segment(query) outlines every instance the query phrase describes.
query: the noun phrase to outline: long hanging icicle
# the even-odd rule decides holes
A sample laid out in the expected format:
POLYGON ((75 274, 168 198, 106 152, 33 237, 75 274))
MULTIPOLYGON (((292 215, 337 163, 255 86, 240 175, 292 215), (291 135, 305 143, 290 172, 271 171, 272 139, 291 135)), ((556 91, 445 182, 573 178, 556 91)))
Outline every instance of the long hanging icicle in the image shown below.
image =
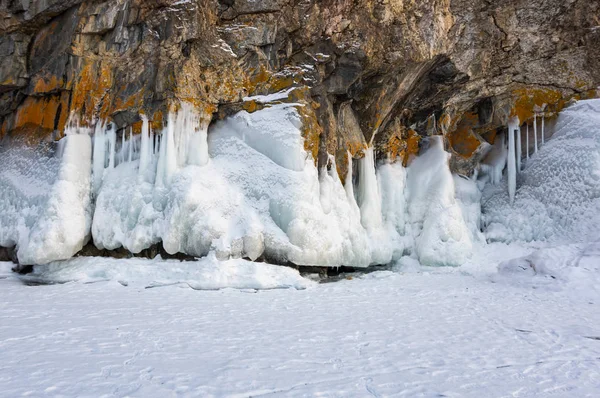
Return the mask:
POLYGON ((95 128, 93 152, 93 166, 92 170, 93 186, 93 192, 96 193, 98 192, 102 183, 104 171, 106 163, 106 145, 107 143, 104 124, 102 122, 98 121, 95 128))
POLYGON ((132 128, 130 128, 129 135, 129 142, 128 161, 131 162, 132 162, 133 158, 134 147, 133 132, 132 128))
POLYGON ((537 153, 538 149, 538 145, 537 126, 537 114, 534 114, 534 153, 537 153))
POLYGON ((508 138, 509 136, 508 145, 508 159, 507 163, 508 173, 508 189, 510 201, 511 205, 514 201, 516 190, 516 165, 515 142, 515 131, 519 125, 519 121, 516 116, 509 121, 508 126, 508 138))
POLYGON ((151 142, 149 131, 149 119, 144 115, 140 118, 142 118, 141 144, 140 152, 139 175, 144 176, 148 167, 152 153, 153 149, 150 148, 151 142))
POLYGON ((125 137, 126 133, 124 130, 122 133, 121 148, 120 153, 121 163, 124 163, 125 161, 125 144, 126 142, 125 137))
POLYGON ((517 135, 516 140, 516 159, 517 173, 520 173, 521 171, 522 148, 521 141, 521 128, 519 125, 516 130, 517 135))
POLYGON ((529 126, 530 125, 526 124, 527 128, 526 129, 526 157, 528 161, 529 159, 529 126))
POLYGON ((353 175, 353 158, 350 152, 348 150, 347 154, 348 160, 348 168, 347 172, 344 186, 346 193, 347 198, 350 204, 352 209, 358 217, 360 214, 360 210, 357 203, 354 190, 353 175))
POLYGON ((542 114, 542 120, 541 133, 541 137, 542 145, 545 144, 545 114, 542 114))
POLYGON ((114 125, 111 125, 110 130, 108 131, 109 155, 109 163, 108 168, 110 169, 114 169, 116 161, 116 131, 114 125))

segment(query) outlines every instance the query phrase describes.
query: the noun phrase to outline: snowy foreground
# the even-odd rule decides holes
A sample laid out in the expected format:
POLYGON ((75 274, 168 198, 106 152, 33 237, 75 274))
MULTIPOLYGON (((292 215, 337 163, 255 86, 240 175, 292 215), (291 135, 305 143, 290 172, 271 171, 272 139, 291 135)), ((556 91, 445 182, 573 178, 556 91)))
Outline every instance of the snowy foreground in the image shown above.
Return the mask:
MULTIPOLYGON (((600 389, 600 244, 538 252, 537 264, 547 264, 535 276, 528 267, 495 266, 501 259, 530 253, 530 248, 494 244, 476 255, 477 260, 460 268, 425 268, 407 260, 396 272, 379 272, 334 283, 316 285, 306 281, 304 289, 196 291, 183 284, 146 289, 153 276, 127 276, 128 260, 104 267, 120 274, 117 281, 27 287, 3 264, 0 282, 0 396, 136 396, 143 397, 192 396, 272 396, 537 397, 597 397, 600 389)), ((292 283, 282 270, 282 285, 292 283)))

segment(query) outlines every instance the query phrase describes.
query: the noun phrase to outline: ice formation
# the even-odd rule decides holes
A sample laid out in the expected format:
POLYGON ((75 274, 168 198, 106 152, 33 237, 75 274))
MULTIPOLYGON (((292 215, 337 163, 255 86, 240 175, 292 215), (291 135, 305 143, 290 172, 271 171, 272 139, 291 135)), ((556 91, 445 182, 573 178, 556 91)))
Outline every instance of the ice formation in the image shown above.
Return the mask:
MULTIPOLYGON (((345 185, 341 185, 333 157, 328 168, 318 170, 311 156, 305 151, 299 115, 294 105, 278 104, 254 113, 241 112, 215 125, 209 135, 192 109, 185 106, 170 115, 168 124, 153 145, 147 119, 143 118, 138 157, 134 152, 131 160, 94 172, 94 182, 102 176, 102 185, 97 197, 92 233, 96 247, 111 249, 122 247, 136 253, 160 241, 168 253, 182 252, 200 257, 214 251, 220 259, 247 257, 253 260, 263 257, 276 261, 318 266, 367 266, 371 264, 384 264, 412 251, 425 263, 433 265, 459 265, 469 251, 471 233, 455 197, 454 182, 448 167, 448 156, 439 140, 433 138, 426 157, 437 161, 434 174, 421 161, 406 169, 400 164, 383 164, 377 167, 373 148, 366 149, 364 158, 358 160, 358 175, 355 182, 352 173, 352 157, 345 185), (405 181, 413 181, 412 188, 405 187, 405 181)), ((95 164, 109 164, 110 152, 95 151, 103 160, 93 160, 95 164)))
POLYGON ((91 220, 90 195, 91 153, 92 146, 89 129, 80 127, 73 123, 66 130, 66 136, 55 145, 44 144, 34 149, 15 143, 2 151, 1 155, 3 167, 0 174, 0 245, 4 247, 16 247, 20 265, 41 264, 70 258, 82 248, 88 239, 91 220))
POLYGON ((507 163, 508 151, 506 141, 506 136, 503 132, 499 134, 497 134, 492 148, 486 157, 480 165, 480 178, 485 182, 491 182, 491 184, 496 185, 500 183, 502 179, 502 174, 507 163))
POLYGON ((534 114, 534 120, 533 124, 534 130, 534 153, 537 153, 538 149, 538 144, 537 125, 537 114, 534 114))
POLYGON ((529 124, 526 124, 526 159, 529 160, 529 124))
POLYGON ((518 118, 514 117, 509 121, 508 126, 508 158, 507 163, 508 185, 508 189, 510 201, 513 204, 516 192, 516 180, 517 168, 515 136, 516 130, 518 129, 519 123, 518 118))
POLYGON ((562 111, 558 118, 552 140, 544 145, 522 174, 520 187, 514 206, 508 206, 506 193, 491 190, 484 192, 484 213, 483 218, 487 240, 510 242, 516 241, 583 242, 597 238, 597 227, 600 222, 598 215, 600 211, 600 99, 579 102, 562 111))
MULTIPOLYGON (((152 131, 147 117, 142 116, 141 134, 134 136, 131 129, 118 130, 113 124, 99 121, 92 130, 72 126, 56 151, 44 156, 30 149, 8 148, 3 155, 14 167, 0 174, 0 206, 16 210, 0 213, 0 246, 16 246, 22 264, 39 264, 71 257, 91 238, 97 248, 112 250, 123 247, 135 254, 160 243, 167 252, 203 256, 213 253, 218 259, 245 258, 318 266, 346 266, 365 267, 372 264, 386 264, 405 255, 411 255, 427 265, 460 265, 469 255, 473 241, 478 239, 480 218, 478 190, 474 181, 452 176, 441 137, 427 138, 422 154, 407 169, 399 163, 376 164, 374 149, 370 146, 360 160, 349 157, 349 170, 343 185, 338 175, 334 157, 330 157, 329 166, 318 170, 309 152, 305 150, 297 104, 276 104, 254 113, 241 112, 213 126, 209 135, 206 121, 189 105, 184 104, 168 115, 166 126, 157 135, 152 131), (31 158, 46 165, 25 169, 18 163, 31 158), (31 183, 23 185, 17 169, 26 170, 31 183), (355 160, 358 164, 357 176, 352 173, 355 160)), ((501 135, 494 150, 500 151, 498 164, 493 166, 492 180, 499 181, 506 159, 506 149, 501 135)))
POLYGON ((545 144, 545 116, 546 115, 542 114, 541 132, 541 141, 542 145, 545 144))
POLYGON ((407 191, 408 219, 414 239, 417 256, 421 263, 425 265, 456 265, 461 264, 469 258, 472 248, 471 232, 468 227, 459 204, 456 199, 455 183, 448 167, 449 154, 444 150, 442 137, 431 137, 429 141, 429 148, 422 154, 414 160, 408 169, 407 182, 407 191))
POLYGON ((517 136, 516 137, 516 169, 517 173, 520 173, 522 169, 522 141, 521 126, 517 124, 516 129, 515 131, 517 136))

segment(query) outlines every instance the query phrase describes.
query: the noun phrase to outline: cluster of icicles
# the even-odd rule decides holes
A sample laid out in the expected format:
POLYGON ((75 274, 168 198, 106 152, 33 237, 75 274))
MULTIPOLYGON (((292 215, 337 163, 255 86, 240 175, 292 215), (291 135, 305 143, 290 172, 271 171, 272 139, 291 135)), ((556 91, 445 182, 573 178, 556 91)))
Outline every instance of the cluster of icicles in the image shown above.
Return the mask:
MULTIPOLYGON (((508 186, 508 190, 511 203, 514 202, 516 191, 516 175, 522 171, 522 161, 523 156, 522 149, 522 135, 519 117, 514 117, 509 120, 508 127, 508 153, 507 164, 508 186)), ((533 128, 534 132, 534 153, 537 153, 538 147, 537 112, 534 116, 533 128)), ((530 154, 529 133, 529 123, 526 126, 526 159, 529 159, 530 154)), ((545 144, 545 118, 542 114, 541 129, 541 144, 545 144)))
POLYGON ((92 182, 93 192, 97 194, 101 187, 105 174, 121 163, 134 161, 139 159, 139 175, 141 179, 145 178, 152 163, 152 158, 158 155, 158 163, 156 171, 155 186, 161 187, 168 183, 178 167, 186 165, 205 165, 208 161, 207 131, 208 123, 201 123, 199 116, 192 109, 189 105, 184 105, 180 112, 171 112, 168 119, 167 126, 161 134, 156 134, 151 130, 148 118, 142 114, 142 130, 140 136, 134 136, 132 128, 122 133, 120 150, 117 150, 117 132, 113 124, 97 122, 93 137, 93 149, 92 182), (129 140, 125 139, 128 134, 129 140))

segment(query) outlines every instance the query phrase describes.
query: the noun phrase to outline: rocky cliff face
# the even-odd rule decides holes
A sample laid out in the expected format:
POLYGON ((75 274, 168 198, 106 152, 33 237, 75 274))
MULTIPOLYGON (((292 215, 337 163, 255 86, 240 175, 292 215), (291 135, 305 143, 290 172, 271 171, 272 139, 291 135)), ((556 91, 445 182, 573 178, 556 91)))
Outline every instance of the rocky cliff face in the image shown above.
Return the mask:
POLYGON ((182 101, 193 103, 207 123, 244 109, 251 112, 264 105, 246 97, 291 89, 288 101, 297 102, 304 122, 306 146, 322 166, 335 154, 340 176, 346 176, 347 150, 357 159, 371 142, 377 149, 377 156, 406 160, 409 154, 418 152, 420 136, 443 134, 454 171, 469 174, 487 150, 496 130, 503 128, 510 116, 518 116, 522 124, 531 120, 535 111, 556 112, 571 98, 595 96, 600 77, 600 0, 512 0, 499 3, 481 0, 110 0, 0 0, 0 137, 26 137, 33 142, 61 134, 70 116, 87 125, 110 118, 120 128, 141 129, 140 114, 148 115, 155 127, 162 126, 165 113, 182 101))

